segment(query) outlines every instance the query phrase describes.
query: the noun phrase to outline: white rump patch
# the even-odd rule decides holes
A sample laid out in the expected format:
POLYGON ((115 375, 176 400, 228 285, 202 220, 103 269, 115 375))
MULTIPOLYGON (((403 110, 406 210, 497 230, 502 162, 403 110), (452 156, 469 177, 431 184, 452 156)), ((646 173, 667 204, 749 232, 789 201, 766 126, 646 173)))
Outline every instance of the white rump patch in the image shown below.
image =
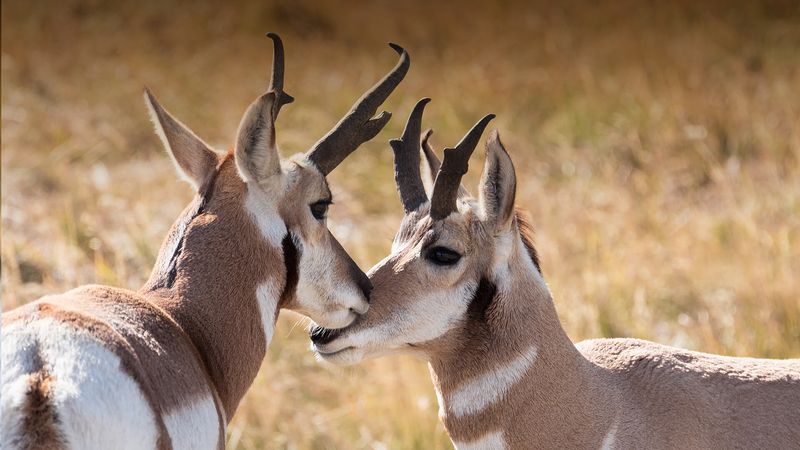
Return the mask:
POLYGON ((601 446, 601 450, 612 450, 615 446, 616 439, 615 438, 618 426, 618 422, 615 422, 611 427, 607 433, 603 441, 601 446))
POLYGON ((164 421, 172 442, 173 449, 177 450, 210 449, 217 448, 219 441, 219 433, 220 427, 219 418, 213 396, 203 396, 193 400, 179 409, 170 412, 164 416, 164 421))
POLYGON ((533 364, 536 359, 538 351, 536 346, 532 345, 525 353, 519 355, 508 363, 498 367, 491 368, 483 374, 465 383, 450 394, 446 396, 446 409, 458 417, 474 414, 481 411, 490 405, 495 403, 504 397, 511 387, 519 381, 533 364))
POLYGON ((23 383, 36 368, 33 363, 38 355, 52 375, 51 388, 53 407, 59 418, 58 427, 69 448, 92 449, 130 449, 155 448, 158 435, 153 413, 138 384, 122 370, 120 358, 86 332, 50 318, 46 318, 26 323, 14 323, 2 329, 2 392, 0 396, 0 412, 2 416, 2 448, 8 448, 19 431, 21 409, 28 383, 23 383))
POLYGON ((476 440, 468 442, 461 442, 453 441, 456 450, 504 450, 507 448, 502 431, 498 431, 487 434, 476 440))

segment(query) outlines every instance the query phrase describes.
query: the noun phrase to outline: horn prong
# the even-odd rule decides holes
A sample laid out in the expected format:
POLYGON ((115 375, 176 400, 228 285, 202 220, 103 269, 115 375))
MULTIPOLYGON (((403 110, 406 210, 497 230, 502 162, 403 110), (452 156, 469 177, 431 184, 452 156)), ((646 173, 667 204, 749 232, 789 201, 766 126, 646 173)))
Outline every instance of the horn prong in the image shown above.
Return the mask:
POLYGON ((420 174, 420 135, 422 116, 426 105, 430 102, 430 98, 423 98, 417 102, 408 118, 405 128, 400 138, 391 140, 390 144, 394 153, 395 180, 404 209, 407 214, 418 209, 420 205, 428 201, 420 174))
POLYGON ((371 88, 357 101, 346 115, 322 138, 309 151, 306 156, 323 174, 327 175, 351 153, 363 143, 375 137, 387 123, 392 114, 385 111, 375 116, 377 109, 388 97, 400 83, 408 71, 410 64, 410 58, 406 50, 393 42, 388 45, 399 54, 399 60, 394 68, 371 88))

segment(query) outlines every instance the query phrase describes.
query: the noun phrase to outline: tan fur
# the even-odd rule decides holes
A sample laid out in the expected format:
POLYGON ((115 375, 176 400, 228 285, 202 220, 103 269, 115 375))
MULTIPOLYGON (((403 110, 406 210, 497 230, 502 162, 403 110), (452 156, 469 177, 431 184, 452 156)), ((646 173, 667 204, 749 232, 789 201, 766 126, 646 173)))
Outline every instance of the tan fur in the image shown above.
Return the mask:
MULTIPOLYGON (((242 397, 257 373, 266 350, 266 343, 255 299, 257 285, 271 278, 277 278, 279 286, 284 283, 285 270, 280 249, 270 247, 263 241, 258 230, 242 207, 246 186, 238 177, 232 158, 227 157, 222 164, 205 212, 186 227, 175 282, 172 288, 163 288, 153 281, 166 275, 155 269, 148 284, 140 291, 179 323, 192 342, 200 349, 203 362, 222 402, 225 414, 230 419, 242 397), (230 270, 235 267, 246 267, 248 270, 230 270)), ((168 237, 164 247, 170 246, 168 237)))
POLYGON ((318 354, 332 362, 349 363, 390 353, 416 353, 429 361, 432 378, 440 399, 440 417, 456 446, 490 445, 508 449, 597 448, 656 449, 687 448, 794 448, 800 445, 800 360, 785 361, 727 357, 697 353, 633 339, 604 339, 573 344, 560 324, 550 292, 543 280, 529 225, 520 211, 510 215, 515 178, 510 159, 496 137, 489 144, 480 200, 461 199, 458 212, 436 222, 428 216, 427 204, 405 217, 396 236, 392 253, 368 273, 373 285, 371 310, 351 327, 332 333, 333 338, 315 344, 318 354), (427 250, 442 245, 463 255, 457 265, 443 267, 426 260, 427 250), (435 330, 437 326, 446 328, 438 337, 425 340, 420 329, 435 330), (457 317, 442 316, 461 311, 457 317), (469 304, 459 310, 460 301, 469 304))

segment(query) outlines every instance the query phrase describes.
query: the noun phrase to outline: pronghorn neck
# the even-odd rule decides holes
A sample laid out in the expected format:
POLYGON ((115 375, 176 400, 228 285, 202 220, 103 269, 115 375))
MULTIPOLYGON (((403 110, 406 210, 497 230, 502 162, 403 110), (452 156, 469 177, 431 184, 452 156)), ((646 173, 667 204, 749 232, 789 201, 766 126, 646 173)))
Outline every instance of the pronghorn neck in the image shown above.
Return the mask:
MULTIPOLYGON (((173 227, 163 245, 151 277, 141 291, 167 312, 186 332, 196 347, 218 394, 228 419, 232 417, 239 402, 257 374, 269 343, 287 282, 295 268, 288 268, 283 255, 294 249, 289 238, 274 243, 265 241, 259 224, 250 218, 245 205, 247 201, 247 186, 239 179, 232 158, 228 157, 220 165, 214 186, 185 210, 173 227)), ((259 221, 280 221, 277 213, 272 217, 260 217, 259 221)))
POLYGON ((457 448, 491 448, 526 447, 556 448, 562 446, 565 435, 573 436, 588 427, 575 421, 600 420, 590 405, 607 404, 603 390, 596 389, 598 373, 573 345, 560 324, 549 290, 525 249, 520 245, 515 247, 502 282, 494 283, 486 279, 482 280, 476 291, 467 325, 455 336, 450 336, 430 354, 430 368, 440 405, 440 416, 457 448), (475 313, 476 305, 484 305, 484 314, 475 313), (536 439, 554 440, 534 444, 536 439), (520 424, 521 417, 533 423, 520 424))

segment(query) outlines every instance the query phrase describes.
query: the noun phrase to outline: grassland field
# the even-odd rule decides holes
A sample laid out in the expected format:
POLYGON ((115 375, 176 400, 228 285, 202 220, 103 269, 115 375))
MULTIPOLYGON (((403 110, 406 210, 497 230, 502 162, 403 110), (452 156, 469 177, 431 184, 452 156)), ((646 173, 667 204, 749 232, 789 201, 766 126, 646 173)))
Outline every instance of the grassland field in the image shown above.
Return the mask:
MULTIPOLYGON (((395 115, 385 130, 340 166, 329 179, 336 199, 328 221, 334 233, 365 271, 387 253, 402 212, 394 185, 388 140, 399 135, 409 110, 421 96, 433 97, 424 122, 435 130, 435 148, 452 145, 477 118, 491 111, 518 170, 518 204, 528 210, 535 226, 537 248, 564 327, 573 339, 631 336, 713 353, 780 358, 800 356, 800 5, 790 1, 752 2, 532 1, 465 2, 390 1, 136 2, 2 0, 2 302, 4 310, 87 282, 138 288, 147 277, 164 234, 193 194, 177 177, 148 120, 140 93, 147 84, 169 110, 219 149, 229 148, 245 106, 266 88, 272 47, 264 32, 280 32, 287 51, 286 90, 298 99, 283 110, 277 132, 284 156, 305 150, 332 126, 362 92, 394 64, 395 54, 384 43, 397 41, 408 49, 413 60, 409 75, 384 106, 395 115)), ((262 370, 229 428, 229 449, 447 449, 451 444, 437 418, 438 406, 424 361, 394 356, 345 369, 317 363, 309 350, 304 320, 284 312, 262 370)), ((483 160, 477 151, 466 184, 475 187, 483 160)))

